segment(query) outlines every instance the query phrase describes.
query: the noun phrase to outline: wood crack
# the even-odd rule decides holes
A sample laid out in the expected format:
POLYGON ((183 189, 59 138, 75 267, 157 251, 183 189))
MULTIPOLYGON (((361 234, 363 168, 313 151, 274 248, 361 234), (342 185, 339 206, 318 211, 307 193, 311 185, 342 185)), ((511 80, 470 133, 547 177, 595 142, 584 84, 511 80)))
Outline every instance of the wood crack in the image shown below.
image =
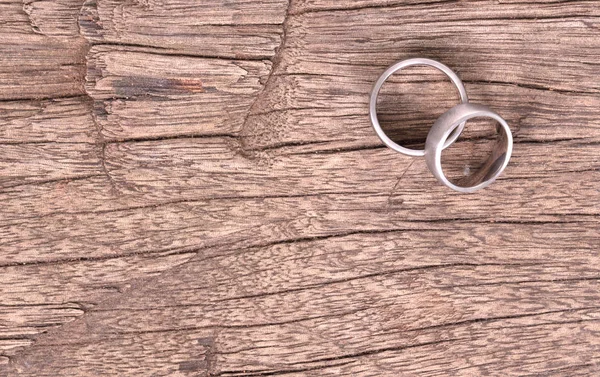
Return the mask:
POLYGON ((248 128, 248 123, 250 118, 259 106, 261 99, 266 91, 272 84, 274 74, 279 68, 281 64, 282 54, 287 42, 288 34, 288 23, 290 15, 290 9, 292 0, 288 0, 288 3, 282 25, 282 35, 280 44, 271 60, 272 64, 271 69, 265 81, 262 91, 258 93, 243 121, 239 133, 241 137, 239 141, 239 151, 241 155, 254 160, 256 156, 251 150, 252 147, 248 144, 244 135, 248 128))
POLYGON ((339 367, 347 365, 352 363, 355 361, 346 361, 339 363, 340 362, 332 363, 326 365, 303 368, 299 368, 286 370, 274 371, 260 371, 256 372, 240 371, 223 371, 215 373, 209 373, 209 377, 231 376, 248 377, 275 376, 295 373, 299 373, 315 371, 322 370, 322 369, 339 367))
POLYGON ((20 183, 12 185, 3 186, 0 193, 4 193, 15 188, 32 185, 40 185, 60 183, 62 182, 66 183, 74 181, 86 180, 92 178, 103 176, 102 174, 88 174, 76 176, 55 178, 35 181, 36 182, 30 182, 20 183))
POLYGON ((451 268, 460 267, 473 267, 507 265, 508 264, 488 263, 451 263, 447 264, 443 264, 429 265, 407 268, 388 270, 341 279, 333 279, 326 282, 277 291, 254 294, 243 296, 239 296, 215 300, 218 302, 222 302, 255 298, 259 298, 277 295, 282 295, 290 293, 303 291, 307 290, 316 289, 330 285, 345 283, 353 281, 375 278, 385 276, 400 274, 406 272, 451 268))
POLYGON ((586 95, 597 95, 600 91, 596 90, 590 91, 583 91, 554 88, 537 84, 522 83, 512 82, 496 81, 492 80, 487 81, 479 80, 462 80, 465 84, 487 85, 512 86, 527 89, 547 92, 551 92, 569 95, 569 94, 586 95))
POLYGON ((375 355, 386 352, 394 352, 403 351, 416 348, 435 345, 450 343, 463 340, 468 340, 468 338, 454 338, 450 339, 446 339, 437 341, 426 342, 402 346, 385 347, 353 353, 351 353, 334 357, 322 358, 315 359, 307 361, 299 362, 291 365, 299 365, 303 364, 327 362, 331 361, 349 359, 355 359, 367 356, 375 355))
POLYGON ((421 3, 417 2, 415 3, 411 2, 409 6, 405 6, 403 2, 399 2, 384 4, 365 5, 330 8, 309 9, 302 11, 296 11, 292 13, 294 16, 298 16, 317 13, 336 12, 363 11, 362 10, 380 9, 384 10, 392 8, 398 8, 411 7, 423 5, 440 5, 449 3, 453 4, 457 3, 457 0, 440 0, 432 2, 425 2, 421 3))
POLYGON ((111 46, 127 48, 131 51, 138 51, 150 54, 168 56, 172 57, 191 58, 207 59, 222 60, 230 63, 232 60, 241 61, 260 62, 272 59, 269 55, 259 56, 249 56, 237 55, 233 56, 209 54, 205 53, 188 53, 180 52, 164 47, 153 45, 148 45, 131 43, 104 41, 100 42, 90 42, 90 46, 111 46))

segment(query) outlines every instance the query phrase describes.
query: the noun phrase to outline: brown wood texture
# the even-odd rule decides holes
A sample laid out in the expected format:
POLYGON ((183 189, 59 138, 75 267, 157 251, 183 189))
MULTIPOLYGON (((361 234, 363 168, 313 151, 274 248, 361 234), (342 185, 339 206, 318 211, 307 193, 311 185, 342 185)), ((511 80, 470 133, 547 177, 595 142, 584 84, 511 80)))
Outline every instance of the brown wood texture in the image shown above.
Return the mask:
MULTIPOLYGON (((600 7, 596 1, 246 0, 0 0, 0 375, 13 376, 465 376, 600 376, 600 7), (440 60, 457 71, 474 102, 485 103, 507 119, 515 139, 514 156, 502 177, 490 187, 473 195, 456 194, 436 182, 421 159, 413 160, 385 148, 373 133, 368 116, 369 91, 379 74, 394 61, 419 56, 440 60)), ((388 132, 405 145, 422 145, 429 125, 456 101, 455 90, 441 73, 417 68, 393 77, 383 90, 380 116, 388 132)), ((458 177, 470 170, 490 148, 490 126, 471 124, 443 160, 458 177)))

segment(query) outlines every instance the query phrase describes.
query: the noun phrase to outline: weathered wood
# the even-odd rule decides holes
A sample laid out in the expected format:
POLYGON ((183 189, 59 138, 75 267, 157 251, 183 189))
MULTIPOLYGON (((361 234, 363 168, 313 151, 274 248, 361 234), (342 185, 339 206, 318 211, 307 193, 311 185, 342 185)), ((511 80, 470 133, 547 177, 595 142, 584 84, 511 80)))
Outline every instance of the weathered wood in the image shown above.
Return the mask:
MULTIPOLYGON (((207 369, 201 356, 190 358, 190 354, 201 351, 208 340, 216 353, 212 361, 221 373, 283 372, 335 365, 334 359, 350 365, 348 370, 361 375, 376 371, 382 373, 431 367, 438 362, 448 362, 442 370, 447 372, 471 365, 464 372, 484 374, 487 366, 453 361, 457 354, 483 360, 496 357, 507 361, 495 365, 494 372, 518 374, 522 370, 536 371, 536 367, 524 367, 532 357, 552 357, 555 368, 570 364, 572 351, 581 347, 581 341, 590 341, 589 346, 598 349, 597 302, 597 236, 594 232, 584 233, 560 226, 528 225, 519 230, 510 225, 465 225, 444 240, 434 238, 435 232, 388 232, 381 234, 360 234, 243 250, 233 249, 229 255, 201 258, 132 291, 125 301, 118 300, 86 316, 85 329, 78 324, 64 326, 67 332, 86 333, 84 339, 46 337, 56 353, 44 359, 43 367, 23 368, 20 372, 46 376, 48 366, 67 371, 61 360, 78 348, 77 360, 85 360, 88 354, 101 354, 106 363, 94 372, 105 373, 118 365, 122 353, 111 351, 119 346, 128 349, 127 339, 135 340, 147 335, 190 334, 203 339, 189 349, 166 349, 162 344, 144 349, 144 353, 128 351, 140 358, 134 361, 154 371, 151 359, 186 352, 186 360, 196 360, 199 371, 207 369), (564 265, 567 250, 577 244, 576 264, 564 265), (508 251, 517 239, 525 250, 538 249, 536 255, 524 255, 520 250, 508 251), (576 336, 564 338, 557 329, 577 331, 576 336), (589 270, 589 275, 572 273, 576 265, 589 270), (473 342, 481 344, 476 355, 468 351, 473 342), (422 258, 432 250, 444 251, 433 258, 422 258), (364 360, 370 367, 365 370, 356 369, 364 360), (388 358, 398 365, 385 370, 388 358), (166 290, 172 293, 169 297, 161 295, 166 290), (564 238, 565 245, 554 242, 564 238), (482 243, 482 239, 499 241, 482 243)), ((44 350, 43 341, 32 349, 44 350)))
POLYGON ((86 68, 84 62, 86 44, 82 38, 75 36, 68 38, 50 38, 41 34, 24 9, 23 0, 8 0, 0 4, 0 100, 52 98, 83 95, 83 79, 86 68))
POLYGON ((6 34, 2 32, 0 48, 0 100, 53 98, 60 97, 76 96, 84 94, 82 80, 85 70, 83 50, 85 46, 81 39, 61 40, 54 40, 37 34, 21 35, 14 33, 6 34))
POLYGON ((0 102, 0 144, 56 143, 85 143, 92 144, 96 142, 98 132, 93 122, 91 101, 84 96, 71 98, 28 101, 12 101, 0 102))
POLYGON ((99 302, 119 293, 128 287, 128 282, 133 279, 152 276, 158 274, 190 259, 195 253, 167 253, 152 253, 151 257, 140 255, 123 256, 114 258, 99 258, 95 260, 72 260, 53 263, 21 264, 1 267, 3 276, 0 291, 3 300, 0 306, 0 315, 3 325, 0 346, 0 351, 5 355, 13 355, 23 347, 31 345, 38 334, 60 326, 80 316, 99 302))
POLYGON ((6 189, 33 183, 40 183, 102 175, 100 148, 96 143, 98 131, 94 125, 91 112, 92 107, 89 99, 82 97, 31 101, 14 101, 0 102, 0 157, 3 163, 0 167, 0 188, 6 189))
MULTIPOLYGON (((600 373, 599 281, 600 216, 599 9, 593 2, 437 1, 361 0, 355 1, 305 0, 213 1, 200 4, 178 1, 52 0, 12 0, 0 4, 0 147, 0 372, 9 376, 88 376, 309 375, 398 376, 497 375, 592 376, 600 373), (473 101, 488 104, 508 120, 515 137, 515 152, 507 171, 492 187, 473 195, 457 194, 436 183, 421 160, 408 159, 383 147, 369 125, 367 103, 371 84, 388 64, 415 55, 440 59, 460 74, 473 101)), ((412 145, 421 144, 432 121, 457 100, 447 78, 426 69, 411 69, 385 84, 380 116, 395 140, 412 145)), ((445 152, 444 167, 459 177, 477 163, 466 155, 483 156, 491 143, 490 125, 470 123, 461 140, 445 152)))
POLYGON ((267 0, 253 1, 247 0, 232 2, 224 0, 206 2, 202 4, 190 3, 184 0, 177 0, 166 2, 144 1, 123 2, 116 0, 87 0, 83 6, 80 19, 81 32, 86 38, 95 43, 126 44, 157 47, 164 53, 178 53, 239 59, 267 59, 272 57, 280 44, 282 31, 281 24, 286 14, 287 0, 267 0))
POLYGON ((262 90, 272 64, 267 61, 233 61, 187 57, 175 57, 110 46, 92 48, 88 56, 87 91, 96 102, 95 117, 104 140, 167 137, 184 135, 195 136, 232 134, 239 131, 258 92, 262 90))
POLYGON ((79 36, 79 30, 78 19, 84 0, 55 0, 51 1, 39 0, 23 0, 23 9, 29 18, 30 25, 33 30, 38 33, 53 37, 68 37, 79 36))

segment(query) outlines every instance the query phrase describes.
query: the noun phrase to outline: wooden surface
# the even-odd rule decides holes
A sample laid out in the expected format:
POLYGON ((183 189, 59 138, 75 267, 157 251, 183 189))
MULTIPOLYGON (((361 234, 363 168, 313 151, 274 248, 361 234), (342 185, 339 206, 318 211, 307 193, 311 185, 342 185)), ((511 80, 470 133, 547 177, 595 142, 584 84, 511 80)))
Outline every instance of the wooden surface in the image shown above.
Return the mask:
MULTIPOLYGON (((600 7, 596 1, 549 1, 283 0, 0 0, 0 374, 10 376, 500 376, 600 376, 600 7), (500 180, 473 196, 455 193, 437 183, 421 159, 414 160, 384 148, 370 127, 367 104, 370 88, 380 73, 394 61, 416 56, 438 59, 457 71, 474 102, 486 103, 508 120, 515 138, 514 157, 500 180)), ((384 86, 380 116, 391 135, 405 145, 422 143, 431 122, 456 101, 453 86, 441 75, 427 69, 411 69, 384 86)), ((445 162, 458 177, 476 165, 465 156, 483 156, 490 146, 490 127, 475 125, 449 150, 445 162)))

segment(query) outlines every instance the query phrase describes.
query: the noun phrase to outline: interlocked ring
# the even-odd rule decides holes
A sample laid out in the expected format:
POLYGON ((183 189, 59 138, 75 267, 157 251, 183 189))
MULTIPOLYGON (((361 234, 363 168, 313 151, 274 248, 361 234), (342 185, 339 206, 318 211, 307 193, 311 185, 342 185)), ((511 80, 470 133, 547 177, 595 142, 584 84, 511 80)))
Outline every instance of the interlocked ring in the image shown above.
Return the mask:
POLYGON ((512 154, 513 144, 512 134, 508 125, 504 119, 484 105, 466 103, 457 105, 442 115, 434 124, 428 134, 425 147, 425 157, 427 165, 436 178, 445 185, 457 191, 465 193, 471 193, 490 185, 500 175, 507 165, 512 154), (462 186, 449 181, 442 170, 441 161, 441 155, 449 137, 454 131, 470 119, 478 117, 492 118, 500 124, 501 133, 497 144, 489 157, 480 169, 465 179, 462 186))
MULTIPOLYGON (((382 129, 377 116, 377 100, 381 87, 390 76, 396 72, 409 66, 420 65, 431 66, 441 71, 448 76, 457 89, 462 103, 468 103, 468 98, 465 87, 459 77, 447 66, 439 62, 430 59, 420 58, 415 58, 398 62, 390 67, 379 77, 372 90, 370 98, 370 117, 372 125, 379 137, 385 145, 398 152, 407 155, 416 157, 425 155, 425 150, 412 149, 401 146, 390 139, 382 129)), ((458 137, 466 124, 464 122, 454 129, 454 133, 447 138, 444 148, 449 147, 458 137)))

